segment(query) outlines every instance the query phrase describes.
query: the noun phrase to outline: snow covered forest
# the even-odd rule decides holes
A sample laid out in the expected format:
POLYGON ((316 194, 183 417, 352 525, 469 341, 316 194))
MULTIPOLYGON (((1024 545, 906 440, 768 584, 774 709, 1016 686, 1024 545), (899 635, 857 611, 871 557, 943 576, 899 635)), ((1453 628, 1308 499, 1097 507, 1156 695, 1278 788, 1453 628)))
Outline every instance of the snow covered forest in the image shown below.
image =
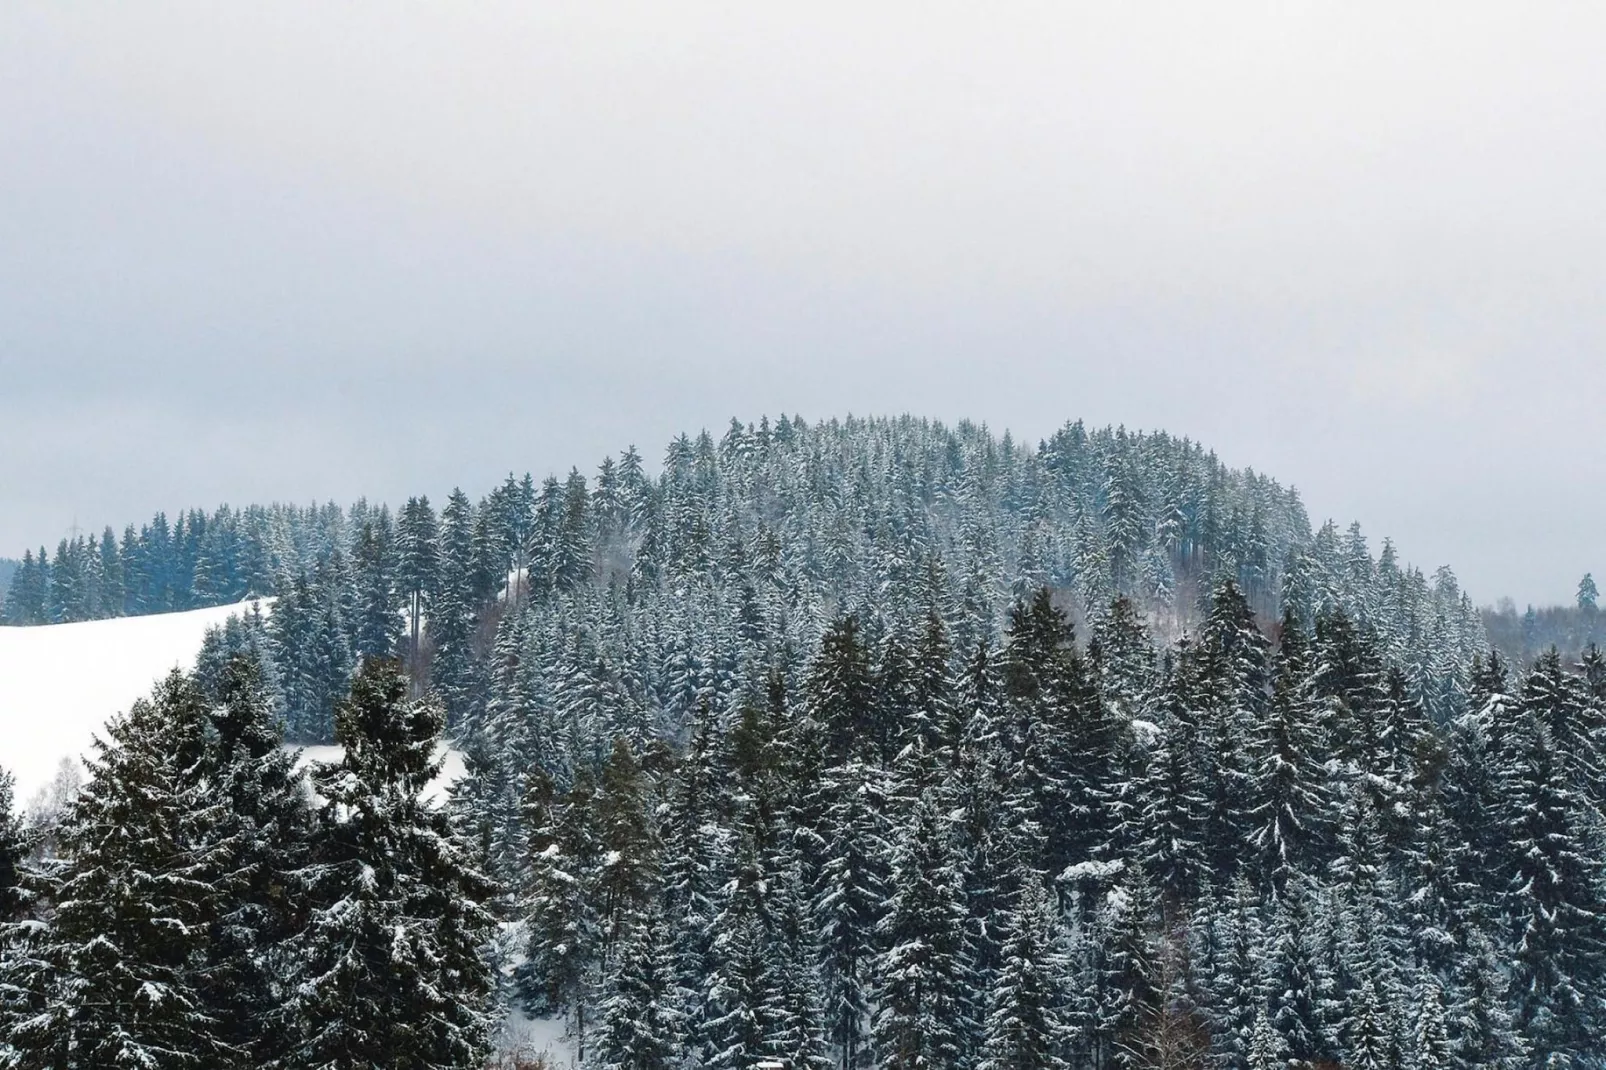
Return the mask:
POLYGON ((1351 528, 1313 527, 1294 491, 1173 437, 1069 425, 1038 447, 911 418, 810 423, 785 418, 673 441, 655 478, 633 448, 588 479, 509 479, 477 503, 456 491, 442 504, 197 511, 24 556, 5 604, 11 623, 81 620, 275 596, 274 605, 214 633, 196 665, 110 729, 80 801, 56 828, 11 821, 0 829, 1 1011, 15 1066, 480 1066, 504 1014, 562 1020, 585 1067, 963 1068, 1606 1067, 1606 656, 1543 656, 1519 673, 1490 654, 1483 619, 1446 568, 1427 576, 1351 528), (468 771, 443 812, 417 802, 438 730, 465 753, 468 771), (280 738, 347 747, 308 795, 277 746, 280 738))

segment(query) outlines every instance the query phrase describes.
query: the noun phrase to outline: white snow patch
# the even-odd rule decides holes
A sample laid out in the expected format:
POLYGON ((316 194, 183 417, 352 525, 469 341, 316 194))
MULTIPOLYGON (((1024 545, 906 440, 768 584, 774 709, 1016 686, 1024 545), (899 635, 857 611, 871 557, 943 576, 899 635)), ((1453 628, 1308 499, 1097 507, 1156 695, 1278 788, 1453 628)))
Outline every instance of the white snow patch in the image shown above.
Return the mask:
POLYGON ((1113 860, 1089 860, 1068 865, 1060 874, 1059 880, 1069 882, 1086 879, 1105 880, 1119 875, 1124 871, 1125 861, 1121 859, 1113 860))
POLYGON ((52 780, 63 758, 80 758, 90 751, 92 739, 112 716, 126 711, 135 700, 150 695, 154 685, 173 668, 191 670, 208 628, 223 625, 229 616, 248 612, 251 602, 175 613, 33 627, 0 627, 0 765, 16 777, 15 798, 23 806, 52 780))
POLYGON ((574 1042, 563 1019, 530 1018, 517 1008, 512 1008, 505 1019, 497 1046, 500 1051, 528 1056, 544 1055, 554 1068, 574 1068, 579 1066, 574 1042))
MULTIPOLYGON (((423 797, 430 803, 437 806, 444 805, 453 784, 465 775, 466 769, 462 753, 444 743, 438 743, 435 753, 436 760, 442 762, 440 771, 424 790, 423 797)), ((286 750, 300 750, 299 768, 305 768, 314 762, 339 763, 344 757, 343 747, 336 745, 323 745, 301 746, 287 745, 286 750)))

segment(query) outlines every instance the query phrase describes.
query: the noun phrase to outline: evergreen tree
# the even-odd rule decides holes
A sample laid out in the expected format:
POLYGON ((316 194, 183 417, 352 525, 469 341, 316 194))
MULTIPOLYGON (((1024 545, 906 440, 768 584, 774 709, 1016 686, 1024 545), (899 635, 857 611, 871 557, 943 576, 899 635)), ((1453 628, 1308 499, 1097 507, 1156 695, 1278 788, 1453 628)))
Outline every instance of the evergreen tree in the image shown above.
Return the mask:
POLYGON ((218 814, 200 793, 196 767, 203 757, 205 705, 194 685, 176 671, 161 685, 152 701, 141 700, 109 724, 89 766, 91 775, 60 834, 63 861, 49 883, 54 910, 43 948, 43 1008, 13 1027, 14 1064, 23 1068, 124 1066, 203 1067, 234 1065, 242 1054, 225 1046, 196 989, 192 967, 204 949, 209 924, 220 914, 221 894, 208 880, 212 859, 200 846, 218 814))
POLYGON ((477 622, 473 578, 473 509, 465 493, 456 488, 441 513, 438 569, 430 609, 428 636, 434 648, 430 679, 445 708, 449 726, 455 726, 476 712, 478 696, 474 650, 477 622))
POLYGON ((871 972, 879 945, 877 930, 887 902, 885 865, 889 853, 884 822, 884 804, 872 772, 860 764, 851 764, 831 775, 823 792, 830 801, 825 820, 825 855, 813 907, 821 943, 821 967, 826 1035, 843 1070, 856 1070, 869 1064, 864 1028, 870 1012, 871 972))
POLYGON ((1442 991, 1434 981, 1428 981, 1421 987, 1413 1033, 1411 1066, 1416 1070, 1449 1070, 1454 1064, 1449 1037, 1442 991))
POLYGON ((394 576, 395 561, 388 513, 381 512, 378 518, 366 521, 362 526, 353 554, 353 566, 357 591, 357 610, 353 624, 353 651, 360 658, 395 656, 401 647, 403 619, 398 607, 394 576))
POLYGON ((657 868, 656 845, 648 819, 645 778, 628 742, 619 737, 602 771, 595 807, 598 842, 603 854, 596 881, 597 909, 602 927, 603 950, 606 955, 644 909, 656 886, 657 868))
POLYGON ((1597 829, 1585 816, 1561 754, 1546 725, 1531 721, 1522 732, 1522 748, 1512 755, 1516 766, 1505 771, 1509 791, 1507 825, 1512 835, 1511 852, 1517 864, 1508 889, 1506 910, 1515 940, 1512 986, 1518 1024, 1538 1050, 1584 1059, 1594 1050, 1606 1020, 1603 986, 1606 981, 1606 888, 1602 871, 1603 848, 1597 829))
POLYGON ((1057 983, 1063 968, 1057 953, 1053 918, 1046 894, 1031 874, 1022 874, 1021 891, 1011 915, 1002 969, 991 991, 980 1070, 1062 1070, 1070 1065, 1064 1056, 1068 1041, 1068 1029, 1063 1017, 1064 998, 1057 983))
POLYGON ((237 656, 224 670, 217 703, 210 711, 205 755, 197 771, 216 808, 215 819, 205 828, 208 882, 226 893, 207 930, 203 959, 196 969, 196 989, 220 1039, 251 1065, 267 1065, 287 1055, 278 1010, 284 996, 280 979, 294 968, 289 943, 304 922, 306 905, 298 877, 306 862, 312 822, 303 778, 295 769, 295 758, 282 748, 282 730, 262 686, 256 662, 237 656))
POLYGON ((1248 759, 1251 728, 1262 721, 1265 707, 1269 644, 1258 628, 1247 599, 1235 582, 1227 581, 1214 591, 1197 654, 1197 683, 1202 713, 1200 731, 1203 752, 1202 785, 1207 804, 1204 843, 1211 871, 1220 882, 1231 878, 1238 867, 1239 845, 1250 833, 1250 816, 1254 803, 1248 759))
POLYGON ((540 800, 541 778, 532 778, 529 808, 546 819, 530 821, 528 894, 526 907, 529 942, 519 988, 528 1009, 540 1013, 572 1012, 580 1034, 584 1037, 585 1016, 593 985, 593 969, 600 956, 602 938, 594 891, 601 858, 593 809, 595 789, 588 770, 582 767, 565 799, 555 804, 540 800))
POLYGON ((642 918, 624 942, 602 1008, 602 1024, 596 1045, 596 1057, 606 1070, 669 1070, 677 1065, 681 1027, 673 996, 673 975, 663 917, 654 913, 642 918))
POLYGON ((1284 619, 1273 694, 1264 719, 1256 731, 1250 769, 1253 823, 1250 842, 1260 856, 1256 869, 1262 881, 1279 894, 1286 890, 1290 878, 1313 869, 1329 818, 1324 771, 1320 767, 1314 704, 1308 690, 1309 669, 1298 619, 1290 613, 1284 619))
POLYGON ((1256 1012, 1246 1066, 1250 1070, 1283 1070, 1290 1065, 1283 1055, 1284 1046, 1280 1037, 1272 1026, 1265 1012, 1261 1011, 1256 1012))
POLYGON ((432 752, 444 719, 436 706, 406 700, 407 681, 396 663, 371 660, 364 663, 336 717, 336 740, 345 748, 343 760, 317 768, 313 777, 323 804, 312 845, 313 860, 306 872, 313 903, 305 930, 296 939, 292 995, 286 1007, 293 1048, 286 1064, 332 1070, 380 1065, 405 1068, 476 1067, 488 1048, 490 976, 479 952, 489 938, 492 919, 483 906, 493 889, 467 865, 464 847, 453 838, 444 813, 429 806, 421 795, 440 767, 432 752))
POLYGON ((834 620, 821 641, 820 652, 812 667, 804 688, 804 699, 810 717, 821 727, 827 755, 835 762, 853 756, 866 757, 882 755, 883 749, 874 716, 873 689, 867 654, 861 639, 859 619, 850 615, 834 620))
POLYGON ((14 780, 12 774, 0 767, 0 925, 10 924, 19 917, 28 898, 24 885, 25 863, 32 847, 31 838, 20 815, 14 809, 14 780))
POLYGON ((1180 670, 1171 672, 1162 692, 1157 738, 1149 750, 1148 761, 1129 820, 1131 827, 1122 838, 1134 847, 1137 860, 1154 879, 1168 913, 1173 913, 1195 896, 1205 873, 1204 837, 1207 804, 1199 788, 1198 758, 1200 742, 1187 672, 1180 670))
POLYGON ((421 619, 436 588, 439 563, 437 522, 427 497, 410 498, 399 514, 396 536, 396 580, 408 613, 410 633, 409 658, 415 677, 419 670, 421 619))
POLYGON ((1449 1012, 1452 1066, 1459 1070, 1486 1068, 1493 1070, 1510 1070, 1527 1065, 1528 1048, 1519 1034, 1507 1006, 1507 980, 1497 950, 1484 934, 1474 932, 1468 940, 1466 951, 1458 963, 1449 1012))
POLYGON ((1308 905, 1299 890, 1295 888, 1281 898, 1273 921, 1265 963, 1269 1018, 1292 1065, 1308 1066, 1329 1056, 1330 1050, 1320 1006, 1319 975, 1313 948, 1308 905))
POLYGON ((931 799, 920 801, 898 847, 893 866, 890 901, 881 928, 885 948, 877 965, 877 1007, 873 1022, 873 1039, 878 1067, 906 1070, 958 1066, 963 1062, 972 1025, 967 1019, 968 1001, 966 995, 973 983, 965 937, 966 912, 959 873, 952 857, 949 834, 931 799))

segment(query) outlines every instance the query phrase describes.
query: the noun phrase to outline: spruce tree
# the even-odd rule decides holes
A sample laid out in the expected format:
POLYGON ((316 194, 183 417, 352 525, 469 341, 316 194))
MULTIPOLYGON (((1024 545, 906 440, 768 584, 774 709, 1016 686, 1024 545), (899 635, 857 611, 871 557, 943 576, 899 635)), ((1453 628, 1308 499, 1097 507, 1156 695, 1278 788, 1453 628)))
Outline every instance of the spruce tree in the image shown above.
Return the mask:
POLYGON ((208 926, 221 914, 222 894, 207 878, 213 873, 206 832, 218 819, 218 808, 203 796, 197 767, 203 759, 205 704, 194 684, 175 670, 150 701, 141 700, 109 724, 89 765, 90 777, 59 834, 63 860, 49 882, 54 911, 42 947, 38 1014, 15 1025, 10 1038, 19 1068, 146 1066, 165 1068, 231 1066, 244 1055, 224 1043, 196 988, 194 967, 205 949, 208 926))
POLYGON ((1032 874, 1022 874, 1021 889, 1010 917, 1002 968, 989 994, 984 1044, 978 1070, 1064 1070, 1070 1065, 1065 1058, 1070 1032, 1064 1019, 1064 995, 1058 986, 1063 967, 1056 944, 1053 915, 1048 896, 1032 874))
POLYGON ((872 972, 880 942, 878 928, 887 904, 886 863, 890 853, 885 825, 885 802, 875 774, 862 765, 850 764, 828 778, 825 793, 831 801, 826 811, 824 853, 813 908, 821 945, 821 967, 826 1035, 843 1070, 856 1070, 867 1065, 869 1056, 865 1026, 871 1008, 872 972))
POLYGON ((28 895, 24 886, 25 866, 32 845, 30 836, 21 816, 14 808, 14 778, 10 772, 0 767, 0 925, 9 924, 19 917, 28 900, 28 895))
POLYGON ((1449 1036, 1442 990, 1436 982, 1430 980, 1422 984, 1418 995, 1416 1016, 1413 1028, 1411 1062, 1413 1070, 1451 1070, 1454 1065, 1449 1036))
POLYGON ((1152 875, 1168 914, 1174 914, 1197 894, 1205 874, 1205 799, 1199 788, 1198 756, 1200 743, 1188 678, 1181 670, 1172 672, 1162 690, 1161 707, 1156 723, 1157 737, 1149 751, 1146 769, 1138 784, 1123 840, 1131 844, 1137 861, 1152 875))
POLYGON ((218 809, 206 830, 208 880, 226 894, 209 926, 202 961, 196 968, 196 988, 221 1040, 256 1065, 267 1065, 287 1054, 278 1009, 285 998, 281 979, 294 969, 290 942, 304 922, 307 905, 299 877, 308 860, 312 821, 303 776, 295 770, 295 757, 282 748, 282 726, 272 710, 255 662, 239 655, 224 668, 217 705, 212 706, 200 782, 218 809))
MULTIPOLYGON (((594 970, 601 953, 602 936, 594 890, 601 859, 594 813, 595 788, 588 769, 582 767, 573 786, 563 799, 543 806, 545 822, 530 824, 528 889, 525 907, 528 934, 527 961, 521 969, 519 989, 527 1008, 542 1015, 569 1011, 580 1035, 584 1037, 587 1008, 593 994, 594 970)), ((540 778, 532 780, 532 789, 540 788, 540 778)))
POLYGON ((664 917, 655 913, 640 918, 622 942, 616 966, 601 1006, 602 1022, 595 1048, 595 1057, 606 1070, 670 1070, 678 1064, 682 1029, 673 992, 673 970, 664 917))
POLYGON ((1289 1065, 1283 1054, 1284 1046, 1281 1038, 1272 1026, 1268 1017, 1263 1010, 1256 1011, 1245 1065, 1248 1070, 1285 1070, 1289 1065))
POLYGON ((1302 889, 1291 889, 1278 900, 1265 960, 1269 1018, 1291 1063, 1302 1066, 1317 1062, 1331 1054, 1320 1004, 1320 979, 1312 942, 1309 907, 1302 889))
POLYGON ((438 571, 440 567, 437 522, 427 497, 410 498, 400 513, 396 533, 396 579, 409 619, 409 664, 415 675, 420 671, 420 627, 423 616, 436 589, 438 571))
POLYGON ((852 757, 880 757, 880 743, 874 720, 874 694, 867 653, 861 638, 859 620, 851 614, 833 621, 821 641, 821 646, 804 687, 804 699, 809 717, 820 726, 827 755, 834 763, 852 757))
POLYGON ((293 1039, 286 1065, 327 1070, 348 1070, 376 1065, 401 1068, 476 1067, 488 1049, 490 975, 479 953, 490 937, 492 919, 483 905, 493 893, 489 883, 468 865, 465 847, 454 839, 444 812, 431 808, 421 795, 440 767, 432 753, 444 719, 437 706, 406 700, 407 680, 396 662, 365 661, 336 717, 336 740, 345 748, 342 761, 319 766, 312 777, 323 803, 312 845, 313 860, 305 872, 313 900, 306 927, 294 943, 296 966, 285 1017, 293 1039))
POLYGON ((1263 719, 1255 729, 1249 766, 1250 796, 1253 800, 1249 841, 1257 856, 1256 875, 1273 892, 1280 895, 1300 873, 1313 872, 1330 818, 1324 771, 1321 767, 1314 703, 1308 688, 1309 665, 1298 618, 1291 613, 1285 615, 1272 695, 1263 719))
POLYGON ((1516 864, 1507 893, 1505 908, 1515 943, 1511 985, 1518 1025, 1539 1050, 1583 1058, 1594 1051, 1606 1018, 1606 882, 1603 878, 1603 847, 1598 824, 1591 821, 1569 777, 1565 760, 1547 725, 1530 721, 1521 733, 1522 743, 1504 777, 1509 786, 1505 819, 1516 864))
POLYGON ((885 948, 876 964, 877 1006, 873 1021, 873 1042, 878 1066, 890 1070, 913 1070, 957 1066, 963 1062, 973 1024, 966 1019, 969 1005, 966 995, 973 984, 966 936, 966 912, 960 874, 953 857, 949 832, 931 799, 921 799, 902 837, 893 864, 887 913, 880 926, 885 948))

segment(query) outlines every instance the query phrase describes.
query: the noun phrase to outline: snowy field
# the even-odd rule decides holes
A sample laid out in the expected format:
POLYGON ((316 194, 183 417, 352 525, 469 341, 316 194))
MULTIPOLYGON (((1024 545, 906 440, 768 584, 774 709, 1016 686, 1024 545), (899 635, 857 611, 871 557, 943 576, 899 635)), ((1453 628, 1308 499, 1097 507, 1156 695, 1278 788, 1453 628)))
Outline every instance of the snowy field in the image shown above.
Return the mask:
MULTIPOLYGON (((0 766, 14 775, 17 806, 26 806, 53 778, 63 758, 83 757, 106 722, 152 691, 153 686, 173 668, 192 669, 207 630, 250 608, 250 602, 192 611, 38 627, 0 627, 0 766)), ((446 749, 441 776, 430 787, 429 796, 438 801, 464 770, 460 753, 446 749)), ((307 747, 307 760, 339 760, 340 747, 307 747)))
POLYGON ((62 758, 84 755, 106 721, 152 691, 153 685, 175 667, 190 670, 208 629, 249 608, 244 603, 193 611, 48 626, 0 628, 0 765, 15 775, 17 804, 24 805, 53 777, 62 758))

